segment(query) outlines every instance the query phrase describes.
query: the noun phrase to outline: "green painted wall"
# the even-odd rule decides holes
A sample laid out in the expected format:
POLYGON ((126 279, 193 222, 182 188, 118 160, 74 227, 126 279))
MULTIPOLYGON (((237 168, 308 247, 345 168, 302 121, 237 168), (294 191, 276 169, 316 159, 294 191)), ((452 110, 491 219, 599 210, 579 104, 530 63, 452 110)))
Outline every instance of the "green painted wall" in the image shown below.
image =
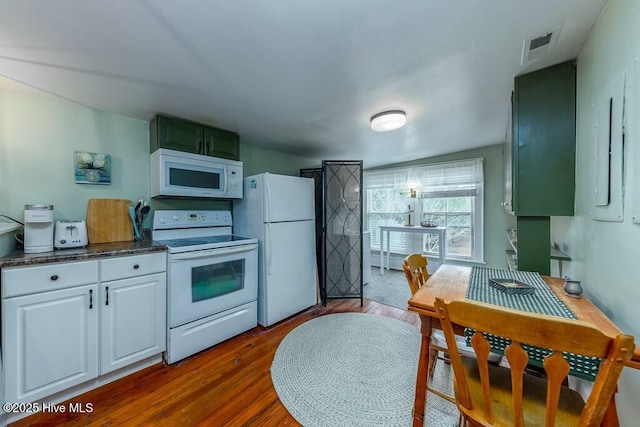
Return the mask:
POLYGON ((148 125, 146 121, 132 119, 92 109, 46 94, 33 91, 3 90, 0 94, 0 139, 4 152, 5 178, 0 186, 0 195, 5 193, 8 203, 3 205, 3 213, 22 221, 24 205, 30 203, 54 204, 55 219, 85 219, 88 198, 115 198, 136 199, 149 193, 149 187, 148 136, 148 125), (73 151, 84 151, 108 153, 112 158, 112 181, 110 185, 74 184, 73 151))
MULTIPOLYGON (((592 220, 590 216, 594 205, 595 176, 594 172, 595 158, 594 117, 592 103, 609 96, 603 92, 610 81, 621 77, 625 69, 629 69, 640 55, 640 2, 636 0, 609 0, 578 57, 577 89, 578 93, 576 175, 576 212, 570 223, 563 244, 572 258, 570 274, 574 278, 582 281, 586 294, 624 331, 636 337, 636 344, 640 339, 640 287, 639 283, 640 271, 640 225, 631 222, 631 196, 640 184, 640 166, 637 162, 636 150, 640 149, 640 136, 630 133, 626 145, 626 182, 623 222, 605 222, 592 220)), ((638 399, 640 395, 640 371, 627 368, 623 371, 616 400, 622 427, 637 425, 640 414, 638 399)), ((640 75, 635 75, 634 85, 640 84, 640 75)), ((639 123, 633 123, 632 131, 638 128, 639 123)))
POLYGON ((9 253, 13 250, 15 246, 14 239, 14 232, 9 233, 0 234, 0 257, 9 253))
POLYGON ((496 268, 507 268, 505 251, 509 246, 506 236, 506 229, 515 228, 515 217, 506 214, 501 205, 504 198, 504 176, 503 143, 500 144, 434 157, 420 159, 412 161, 389 165, 385 165, 383 168, 407 166, 473 158, 484 158, 485 189, 484 202, 484 253, 486 266, 496 268))
MULTIPOLYGON (((0 113, 0 214, 4 214, 7 215, 9 210, 8 183, 7 153, 8 149, 7 144, 4 143, 3 129, 6 125, 2 119, 2 115, 0 113)), ((14 247, 14 232, 0 234, 0 257, 12 251, 14 247)), ((0 112, 2 108, 2 99, 3 91, 0 87, 0 112)))
MULTIPOLYGON (((0 83, 0 213, 22 221, 24 205, 31 203, 54 204, 55 219, 85 219, 87 203, 90 198, 123 198, 135 201, 141 196, 149 198, 149 126, 148 122, 92 109, 13 82, 6 84, 0 83), (112 183, 108 185, 74 184, 73 151, 103 152, 112 155, 112 183)), ((300 168, 312 166, 320 162, 242 144, 240 154, 245 164, 244 175, 264 172, 298 175, 300 168)), ((153 209, 231 209, 231 203, 227 201, 201 200, 157 199, 150 202, 153 209)), ((14 249, 13 233, 0 235, 0 256, 14 249)), ((149 226, 150 216, 145 225, 149 226)))
POLYGON ((320 160, 307 159, 283 153, 243 144, 240 145, 240 157, 243 162, 244 171, 244 175, 248 176, 260 173, 267 172, 287 175, 298 176, 300 168, 308 168, 317 166, 321 164, 320 160))

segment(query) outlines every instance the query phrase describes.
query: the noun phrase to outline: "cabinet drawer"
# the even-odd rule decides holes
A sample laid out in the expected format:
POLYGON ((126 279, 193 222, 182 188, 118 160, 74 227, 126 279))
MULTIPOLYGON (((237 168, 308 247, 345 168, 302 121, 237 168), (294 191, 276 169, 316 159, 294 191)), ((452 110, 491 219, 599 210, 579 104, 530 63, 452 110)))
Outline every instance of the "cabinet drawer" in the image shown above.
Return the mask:
POLYGON ((105 260, 101 260, 101 271, 100 278, 101 282, 109 281, 140 276, 155 273, 166 272, 166 253, 159 253, 140 255, 120 257, 105 260))
POLYGON ((11 297, 72 287, 82 285, 96 283, 98 280, 98 261, 84 261, 80 262, 58 263, 35 266, 23 267, 9 267, 2 270, 2 296, 6 298, 11 297))

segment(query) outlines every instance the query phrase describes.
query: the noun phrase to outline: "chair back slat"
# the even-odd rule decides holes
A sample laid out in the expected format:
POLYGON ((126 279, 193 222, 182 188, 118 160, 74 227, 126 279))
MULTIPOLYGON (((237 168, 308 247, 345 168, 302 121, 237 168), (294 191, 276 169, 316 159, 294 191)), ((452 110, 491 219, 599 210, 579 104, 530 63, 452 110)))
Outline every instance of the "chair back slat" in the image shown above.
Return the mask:
POLYGON ((524 423, 523 412, 522 410, 523 406, 523 375, 528 364, 529 358, 527 353, 518 342, 514 341, 505 349, 505 355, 511 369, 511 376, 513 405, 514 423, 516 427, 522 427, 524 423))
POLYGON ((514 310, 474 301, 462 300, 446 303, 440 298, 436 298, 435 306, 446 338, 455 378, 456 402, 463 416, 475 425, 506 425, 523 426, 526 420, 529 425, 536 418, 536 425, 553 426, 571 417, 579 418, 579 426, 599 426, 616 389, 616 384, 625 363, 631 359, 635 346, 633 337, 625 334, 613 335, 607 334, 587 323, 580 321, 514 310), (571 369, 562 352, 578 354, 601 359, 600 367, 590 395, 586 402, 579 403, 578 412, 568 409, 577 394, 569 395, 569 391, 562 385, 571 369), (512 341, 504 351, 511 371, 496 367, 487 367, 487 345, 484 333, 494 335, 512 341), (543 361, 547 379, 534 379, 524 373, 530 359, 522 344, 549 349, 551 353, 543 361), (477 362, 462 359, 458 350, 454 334, 454 325, 476 330, 471 342, 477 355, 477 362), (535 383, 544 386, 537 399, 526 390, 535 383), (494 380, 498 381, 499 390, 494 388, 494 380))
POLYGON ((558 408, 561 387, 570 370, 570 366, 559 351, 554 351, 551 355, 546 358, 543 363, 547 378, 548 386, 547 390, 546 403, 547 413, 546 411, 545 427, 554 427, 558 408))
POLYGON ((482 385, 482 391, 486 415, 488 421, 493 422, 492 402, 490 390, 490 383, 488 365, 489 367, 488 361, 490 350, 490 345, 487 339, 480 333, 475 333, 471 340, 471 344, 475 351, 478 362, 479 373, 482 385))

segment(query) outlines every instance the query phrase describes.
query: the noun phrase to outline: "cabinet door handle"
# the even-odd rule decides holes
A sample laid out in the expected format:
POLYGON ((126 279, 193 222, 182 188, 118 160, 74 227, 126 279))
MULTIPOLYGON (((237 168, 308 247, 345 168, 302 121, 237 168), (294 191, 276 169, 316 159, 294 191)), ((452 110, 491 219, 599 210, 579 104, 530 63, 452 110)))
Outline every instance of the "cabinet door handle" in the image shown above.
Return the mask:
POLYGON ((58 280, 59 276, 55 274, 51 276, 50 279, 51 281, 55 281, 58 280))
POLYGON ((106 289, 106 293, 105 291, 106 297, 106 304, 108 307, 109 303, 109 288, 107 285, 106 289))
POLYGON ((132 267, 136 270, 139 269, 139 264, 136 264, 132 267))
POLYGON ((93 307, 93 291, 94 290, 90 289, 89 294, 90 298, 89 305, 89 309, 92 309, 93 307))

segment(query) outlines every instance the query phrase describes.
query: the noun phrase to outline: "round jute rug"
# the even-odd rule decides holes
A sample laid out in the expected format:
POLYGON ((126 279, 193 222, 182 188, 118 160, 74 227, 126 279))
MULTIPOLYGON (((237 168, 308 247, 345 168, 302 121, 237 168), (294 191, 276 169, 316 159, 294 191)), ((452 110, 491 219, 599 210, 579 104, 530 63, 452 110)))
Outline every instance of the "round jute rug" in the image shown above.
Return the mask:
MULTIPOLYGON (((354 313, 343 313, 323 316, 309 321, 297 327, 284 338, 277 350, 271 369, 272 380, 279 398, 291 415, 304 426, 410 426, 418 358, 420 347, 420 334, 418 328, 401 321, 370 314, 354 313)), ((457 416, 427 407, 426 419, 432 425, 457 425, 457 416)), ((436 400, 430 397, 429 406, 436 400)))

